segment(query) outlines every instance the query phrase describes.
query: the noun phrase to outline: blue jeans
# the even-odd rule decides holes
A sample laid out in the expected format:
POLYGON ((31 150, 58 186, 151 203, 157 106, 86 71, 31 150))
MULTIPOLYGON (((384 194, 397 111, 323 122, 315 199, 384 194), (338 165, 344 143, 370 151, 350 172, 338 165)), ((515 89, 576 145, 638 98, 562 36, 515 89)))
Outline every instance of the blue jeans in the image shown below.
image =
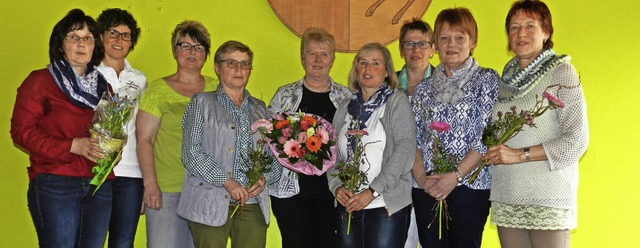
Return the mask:
POLYGON ((111 211, 112 191, 111 181, 105 181, 99 190, 92 196, 95 186, 89 186, 90 178, 86 178, 41 174, 33 178, 29 185, 27 195, 28 205, 36 230, 40 247, 65 248, 79 247, 86 248, 102 248, 104 244, 107 233, 111 211))
POLYGON ((438 202, 423 190, 415 188, 412 189, 413 204, 414 204, 420 242, 423 247, 458 248, 480 248, 482 239, 482 235, 490 209, 489 190, 475 190, 460 184, 447 196, 446 201, 450 218, 447 228, 443 223, 442 234, 442 239, 438 237, 439 227, 437 217, 434 206, 438 202), (433 220, 432 226, 428 227, 433 220))
POLYGON ((195 248, 192 236, 188 227, 188 222, 177 215, 177 209, 181 193, 179 192, 174 193, 162 192, 162 209, 156 210, 146 207, 146 221, 147 247, 152 248, 195 248))
POLYGON ((113 191, 113 197, 112 210, 109 228, 108 248, 133 248, 135 236, 139 220, 143 194, 143 182, 142 178, 117 177, 112 183, 113 191))
POLYGON ((377 248, 404 247, 410 222, 411 205, 408 206, 389 216, 387 209, 383 207, 352 212, 350 234, 347 235, 348 220, 349 216, 344 207, 338 204, 337 219, 338 228, 337 232, 339 248, 377 248))

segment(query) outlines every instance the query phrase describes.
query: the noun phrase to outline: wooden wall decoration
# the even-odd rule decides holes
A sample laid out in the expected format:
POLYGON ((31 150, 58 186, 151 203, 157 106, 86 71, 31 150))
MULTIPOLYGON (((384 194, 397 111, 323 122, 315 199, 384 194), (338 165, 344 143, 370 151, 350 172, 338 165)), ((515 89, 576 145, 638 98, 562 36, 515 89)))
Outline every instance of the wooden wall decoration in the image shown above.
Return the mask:
POLYGON ((432 0, 268 0, 271 7, 282 22, 293 32, 300 37, 308 27, 321 27, 334 35, 336 42, 336 50, 342 52, 355 52, 365 44, 373 42, 378 42, 386 45, 398 38, 400 29, 404 22, 413 18, 422 18, 430 4, 432 0))

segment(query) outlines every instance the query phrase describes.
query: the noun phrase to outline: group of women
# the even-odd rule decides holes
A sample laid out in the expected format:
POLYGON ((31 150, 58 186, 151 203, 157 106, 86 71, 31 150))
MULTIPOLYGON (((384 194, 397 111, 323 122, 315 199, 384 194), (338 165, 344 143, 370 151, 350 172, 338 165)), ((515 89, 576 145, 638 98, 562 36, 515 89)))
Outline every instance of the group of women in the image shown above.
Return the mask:
POLYGON ((275 215, 282 238, 282 247, 415 247, 418 242, 424 247, 480 247, 484 226, 491 207, 502 247, 569 247, 569 231, 576 227, 577 165, 589 142, 585 102, 576 71, 567 55, 557 55, 552 49, 553 28, 549 8, 539 0, 518 0, 511 6, 505 25, 510 49, 515 55, 504 68, 501 79, 496 71, 481 67, 472 56, 478 41, 478 27, 470 11, 465 8, 445 9, 438 14, 433 28, 418 19, 405 23, 400 32, 400 53, 406 64, 396 73, 389 50, 378 42, 363 46, 354 57, 346 88, 328 76, 335 58, 335 42, 332 35, 321 29, 309 28, 302 37, 300 56, 305 75, 299 80, 279 88, 268 106, 245 90, 252 70, 253 51, 239 41, 225 41, 214 53, 214 70, 219 81, 201 73, 211 48, 210 34, 200 22, 187 20, 175 26, 170 43, 178 67, 175 73, 147 84, 144 75, 131 67, 126 58, 137 42, 140 30, 130 13, 119 9, 105 9, 96 22, 80 10, 72 10, 55 26, 50 39, 50 63, 47 68, 32 72, 19 88, 11 124, 12 139, 30 154, 28 203, 41 247, 102 247, 109 231, 108 247, 132 247, 141 207, 146 214, 148 247, 225 247, 229 238, 233 247, 265 247, 271 209, 275 215), (296 174, 273 161, 253 185, 245 172, 250 168, 246 158, 260 136, 251 130, 252 122, 286 111, 311 113, 332 121, 337 134, 338 162, 352 162, 358 141, 366 144, 359 167, 368 180, 355 193, 346 188, 334 168, 319 177, 296 174), (129 137, 114 173, 95 194, 89 185, 93 164, 104 155, 97 141, 86 134, 101 95, 107 91, 142 95, 135 120, 127 126, 129 137), (506 143, 490 147, 483 145, 482 133, 489 123, 510 108, 529 109, 539 102, 544 91, 554 85, 563 85, 552 92, 565 105, 535 118, 536 129, 527 126, 506 143), (432 174, 435 141, 457 160, 453 172, 432 174), (438 215, 433 206, 444 199, 448 205, 447 226, 430 225, 438 215), (436 121, 447 122, 451 128, 434 138, 428 123, 436 121), (469 179, 482 162, 489 164, 472 183, 469 179), (355 130, 367 131, 360 141, 346 134, 355 130), (433 68, 428 61, 437 52, 442 63, 433 68))

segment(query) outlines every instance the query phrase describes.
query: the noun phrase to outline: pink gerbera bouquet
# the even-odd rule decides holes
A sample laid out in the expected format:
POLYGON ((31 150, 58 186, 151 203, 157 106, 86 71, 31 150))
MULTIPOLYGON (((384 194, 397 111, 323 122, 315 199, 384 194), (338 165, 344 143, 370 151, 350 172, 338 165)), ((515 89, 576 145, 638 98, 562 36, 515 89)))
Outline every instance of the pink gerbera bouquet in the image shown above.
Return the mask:
POLYGON ((284 113, 278 114, 268 120, 272 123, 273 130, 265 135, 269 140, 269 146, 279 163, 290 170, 307 175, 315 175, 320 176, 333 166, 336 160, 335 131, 330 122, 316 115, 299 112, 297 113, 284 113))

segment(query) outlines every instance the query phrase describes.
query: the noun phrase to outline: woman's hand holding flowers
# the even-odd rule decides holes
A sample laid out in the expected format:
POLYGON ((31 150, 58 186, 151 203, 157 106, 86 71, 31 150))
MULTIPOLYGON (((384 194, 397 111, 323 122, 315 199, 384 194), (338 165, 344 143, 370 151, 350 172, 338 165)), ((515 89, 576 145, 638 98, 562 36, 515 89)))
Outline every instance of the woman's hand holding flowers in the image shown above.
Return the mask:
POLYGON ((520 163, 525 161, 524 156, 522 149, 517 149, 509 147, 503 144, 500 145, 490 146, 485 156, 481 157, 486 164, 509 164, 520 163))
POLYGON ((371 203, 375 198, 372 193, 368 189, 354 195, 349 199, 347 204, 345 207, 347 212, 351 213, 355 211, 359 211, 363 209, 371 203))
POLYGON ((100 147, 97 139, 89 137, 83 137, 81 138, 75 138, 73 139, 70 152, 74 154, 82 156, 86 158, 92 162, 95 163, 100 159, 105 157, 104 151, 100 147))
POLYGON ((266 179, 263 177, 261 177, 257 182, 248 189, 248 192, 249 194, 247 199, 258 195, 263 191, 264 191, 266 183, 266 179))
POLYGON ((345 209, 349 214, 355 211, 359 211, 363 209, 371 203, 375 198, 370 190, 365 190, 359 193, 354 194, 349 190, 343 186, 339 186, 336 190, 336 199, 341 205, 345 207, 345 209))
POLYGON ((418 186, 422 189, 427 193, 428 193, 428 190, 437 183, 437 179, 424 175, 420 175, 422 176, 414 177, 418 186))
POLYGON ((353 197, 353 193, 349 190, 346 188, 342 186, 340 186, 336 189, 335 196, 336 200, 343 206, 346 208, 346 207, 349 203, 349 200, 353 197))
POLYGON ((246 188, 239 183, 234 180, 230 178, 228 178, 223 185, 223 186, 231 196, 233 200, 239 201, 240 206, 244 207, 245 203, 249 197, 249 193, 246 188))
POLYGON ((440 201, 445 200, 448 195, 454 190, 458 183, 454 172, 449 172, 442 174, 438 174, 427 176, 427 179, 433 180, 436 182, 431 185, 431 187, 425 188, 426 192, 437 200, 440 201))

